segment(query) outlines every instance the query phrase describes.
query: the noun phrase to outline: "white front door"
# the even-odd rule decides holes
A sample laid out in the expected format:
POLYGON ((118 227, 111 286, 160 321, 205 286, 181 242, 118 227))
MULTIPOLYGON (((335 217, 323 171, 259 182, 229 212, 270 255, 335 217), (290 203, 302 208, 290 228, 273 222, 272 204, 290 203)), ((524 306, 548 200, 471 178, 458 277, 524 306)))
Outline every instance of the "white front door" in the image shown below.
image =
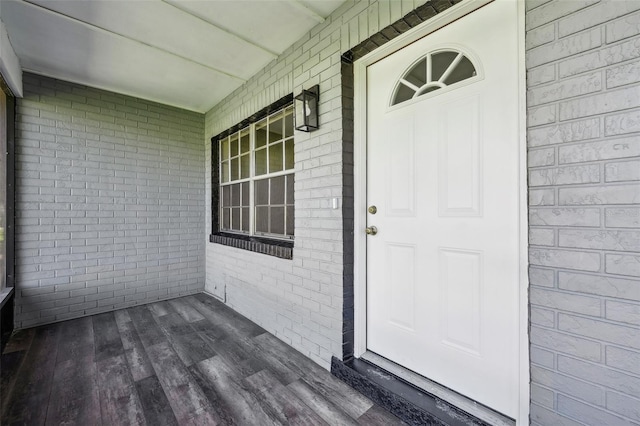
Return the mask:
POLYGON ((377 234, 367 236, 367 349, 511 417, 517 417, 518 392, 519 174, 517 18, 515 1, 495 1, 367 67, 367 205, 376 207, 376 214, 367 213, 367 226, 377 228, 377 234))

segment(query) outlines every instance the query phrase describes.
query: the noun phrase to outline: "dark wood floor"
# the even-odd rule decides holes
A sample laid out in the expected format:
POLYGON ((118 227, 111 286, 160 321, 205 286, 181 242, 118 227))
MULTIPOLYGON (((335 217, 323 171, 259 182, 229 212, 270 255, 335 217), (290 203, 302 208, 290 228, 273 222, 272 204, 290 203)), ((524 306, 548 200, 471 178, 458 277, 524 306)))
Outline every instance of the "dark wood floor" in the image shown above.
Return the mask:
POLYGON ((352 424, 383 425, 401 424, 400 421, 308 359, 261 328, 205 294, 201 294, 15 332, 2 354, 1 397, 1 424, 52 425, 125 425, 215 425, 327 424, 332 425, 352 424))

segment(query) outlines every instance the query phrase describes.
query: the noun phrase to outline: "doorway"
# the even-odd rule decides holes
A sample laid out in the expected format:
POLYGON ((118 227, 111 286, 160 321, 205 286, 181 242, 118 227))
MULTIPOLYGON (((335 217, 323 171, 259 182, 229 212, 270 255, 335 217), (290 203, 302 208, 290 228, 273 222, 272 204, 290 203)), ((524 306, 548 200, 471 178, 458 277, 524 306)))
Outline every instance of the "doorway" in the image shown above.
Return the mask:
POLYGON ((521 406, 522 322, 523 271, 522 257, 526 250, 526 219, 522 217, 524 197, 523 158, 524 142, 521 137, 518 7, 515 2, 495 1, 410 41, 385 47, 356 63, 356 108, 363 113, 356 116, 357 141, 364 145, 356 156, 356 220, 356 301, 356 356, 372 353, 510 417, 518 419, 521 406))

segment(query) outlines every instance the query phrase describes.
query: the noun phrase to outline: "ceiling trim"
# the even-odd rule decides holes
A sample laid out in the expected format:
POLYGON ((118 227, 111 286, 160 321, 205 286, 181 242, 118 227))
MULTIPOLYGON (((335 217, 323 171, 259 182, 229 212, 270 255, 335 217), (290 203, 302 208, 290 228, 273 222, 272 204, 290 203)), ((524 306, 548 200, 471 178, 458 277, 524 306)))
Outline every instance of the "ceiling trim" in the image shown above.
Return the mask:
POLYGON ((97 84, 84 81, 75 77, 73 81, 69 80, 68 76, 54 72, 45 72, 23 67, 21 71, 28 73, 63 81, 64 82, 69 82, 112 93, 153 102, 163 106, 167 106, 183 110, 185 110, 201 114, 205 114, 216 105, 215 103, 208 106, 203 110, 187 106, 181 104, 171 103, 169 101, 152 97, 129 91, 125 91, 105 85, 97 84))
POLYGON ((179 5, 179 3, 171 0, 160 0, 165 3, 188 15, 196 18, 230 35, 247 44, 251 45, 268 54, 274 59, 278 57, 280 53, 273 51, 246 38, 237 33, 206 19, 200 15, 192 12, 190 10, 186 9, 179 5))
POLYGON ((156 50, 195 64, 244 83, 248 80, 244 78, 194 60, 190 58, 183 56, 157 46, 124 35, 78 19, 31 2, 28 0, 24 0, 23 3, 35 8, 41 9, 47 13, 58 16, 76 23, 95 31, 99 31, 109 35, 121 38, 156 50))
POLYGON ((324 23, 326 19, 326 18, 320 15, 305 5, 301 3, 297 0, 290 0, 287 2, 296 8, 319 23, 324 23))

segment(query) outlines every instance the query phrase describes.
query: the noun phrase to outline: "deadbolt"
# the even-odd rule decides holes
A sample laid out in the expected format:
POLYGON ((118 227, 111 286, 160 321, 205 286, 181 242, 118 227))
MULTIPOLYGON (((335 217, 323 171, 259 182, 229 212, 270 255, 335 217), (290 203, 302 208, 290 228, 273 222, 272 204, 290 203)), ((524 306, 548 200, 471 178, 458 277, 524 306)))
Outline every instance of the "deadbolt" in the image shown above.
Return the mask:
POLYGON ((373 206, 368 207, 368 212, 371 214, 376 214, 377 212, 377 207, 375 205, 371 205, 373 206))
POLYGON ((370 226, 365 229, 365 233, 368 235, 372 235, 372 236, 376 235, 378 231, 376 226, 370 226))

